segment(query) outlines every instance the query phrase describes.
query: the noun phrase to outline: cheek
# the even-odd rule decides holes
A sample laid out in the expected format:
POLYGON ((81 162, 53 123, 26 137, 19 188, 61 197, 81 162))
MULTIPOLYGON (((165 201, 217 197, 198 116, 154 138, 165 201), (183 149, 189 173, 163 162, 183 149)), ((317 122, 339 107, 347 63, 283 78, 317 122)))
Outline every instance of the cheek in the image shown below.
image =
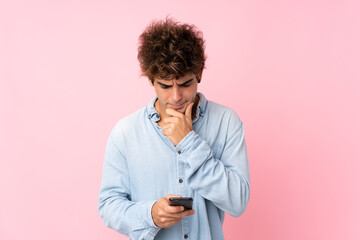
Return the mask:
POLYGON ((186 94, 187 94, 186 97, 187 99, 191 99, 193 100, 196 96, 197 91, 197 87, 195 86, 192 88, 188 90, 186 94))
POLYGON ((165 91, 161 89, 158 89, 156 92, 158 99, 162 102, 167 101, 168 97, 169 99, 169 95, 168 91, 165 91))

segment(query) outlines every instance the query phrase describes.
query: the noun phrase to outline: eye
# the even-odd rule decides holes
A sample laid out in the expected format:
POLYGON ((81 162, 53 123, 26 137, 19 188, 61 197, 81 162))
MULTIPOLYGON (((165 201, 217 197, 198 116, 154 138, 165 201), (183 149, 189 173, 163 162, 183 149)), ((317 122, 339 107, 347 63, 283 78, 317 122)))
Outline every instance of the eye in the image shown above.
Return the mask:
POLYGON ((172 86, 161 85, 159 86, 163 89, 167 89, 171 87, 172 86))
POLYGON ((191 79, 187 81, 182 84, 179 85, 179 87, 183 87, 184 88, 188 87, 193 83, 193 79, 191 79))

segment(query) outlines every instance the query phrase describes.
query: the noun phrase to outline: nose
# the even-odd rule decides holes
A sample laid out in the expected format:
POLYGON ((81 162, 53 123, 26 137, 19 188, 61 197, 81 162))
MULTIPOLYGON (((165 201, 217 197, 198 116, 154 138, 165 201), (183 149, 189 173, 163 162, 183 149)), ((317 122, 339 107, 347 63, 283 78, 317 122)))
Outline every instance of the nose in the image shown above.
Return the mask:
POLYGON ((173 86, 172 93, 172 101, 175 103, 177 103, 182 100, 182 91, 176 84, 173 86))

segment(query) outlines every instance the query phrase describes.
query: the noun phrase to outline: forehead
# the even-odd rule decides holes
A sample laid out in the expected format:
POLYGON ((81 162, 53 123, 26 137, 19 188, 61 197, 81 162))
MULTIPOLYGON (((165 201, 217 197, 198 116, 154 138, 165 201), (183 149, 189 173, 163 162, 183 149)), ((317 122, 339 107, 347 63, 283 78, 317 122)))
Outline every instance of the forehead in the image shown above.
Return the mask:
POLYGON ((180 84, 190 80, 195 79, 195 74, 191 73, 187 73, 189 74, 185 74, 184 76, 177 79, 173 78, 174 79, 163 79, 155 77, 154 80, 158 82, 166 84, 173 83, 180 84))

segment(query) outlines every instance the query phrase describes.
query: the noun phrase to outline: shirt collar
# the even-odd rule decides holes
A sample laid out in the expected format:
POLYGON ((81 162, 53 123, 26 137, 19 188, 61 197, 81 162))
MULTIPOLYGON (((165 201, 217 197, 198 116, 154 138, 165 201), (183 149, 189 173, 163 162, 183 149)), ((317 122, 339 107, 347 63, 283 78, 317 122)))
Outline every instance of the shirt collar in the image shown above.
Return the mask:
MULTIPOLYGON (((205 111, 207 103, 207 99, 205 97, 202 93, 198 92, 197 95, 199 96, 199 100, 196 111, 196 116, 194 120, 198 119, 200 116, 204 116, 205 111)), ((158 121, 160 120, 160 116, 158 112, 156 110, 154 105, 156 100, 157 100, 157 97, 154 97, 148 104, 146 107, 147 111, 147 117, 150 119, 155 119, 153 120, 158 121)))

